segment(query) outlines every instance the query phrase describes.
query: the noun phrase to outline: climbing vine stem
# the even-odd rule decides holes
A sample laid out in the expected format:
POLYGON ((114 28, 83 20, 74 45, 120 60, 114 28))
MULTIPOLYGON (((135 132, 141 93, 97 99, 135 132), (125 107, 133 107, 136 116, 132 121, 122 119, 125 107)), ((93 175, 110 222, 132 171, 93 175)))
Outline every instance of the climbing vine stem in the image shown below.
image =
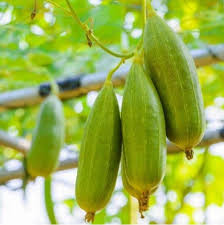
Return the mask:
POLYGON ((62 10, 67 14, 71 16, 71 14, 70 10, 67 9, 63 7, 57 3, 52 0, 46 0, 46 2, 48 2, 57 8, 61 9, 62 10))
POLYGON ((70 10, 71 14, 75 20, 81 27, 85 32, 89 31, 87 30, 87 26, 85 26, 85 24, 81 22, 81 21, 73 8, 69 0, 65 0, 70 10))
POLYGON ((92 32, 90 35, 91 39, 95 41, 95 43, 99 46, 104 50, 110 54, 114 56, 119 58, 123 58, 128 59, 134 56, 134 52, 132 52, 128 54, 122 54, 114 52, 104 46, 97 38, 92 32))
POLYGON ((79 18, 72 6, 69 0, 65 0, 70 10, 72 16, 75 20, 80 26, 84 31, 85 32, 89 43, 89 40, 91 40, 93 41, 100 47, 105 51, 110 54, 114 56, 119 58, 123 58, 127 59, 133 57, 134 53, 135 52, 133 52, 126 54, 117 53, 109 49, 102 44, 99 40, 93 33, 92 29, 89 28, 87 24, 83 23, 79 18))
POLYGON ((37 12, 37 0, 34 0, 34 7, 32 12, 31 13, 31 19, 32 21, 35 17, 37 12))

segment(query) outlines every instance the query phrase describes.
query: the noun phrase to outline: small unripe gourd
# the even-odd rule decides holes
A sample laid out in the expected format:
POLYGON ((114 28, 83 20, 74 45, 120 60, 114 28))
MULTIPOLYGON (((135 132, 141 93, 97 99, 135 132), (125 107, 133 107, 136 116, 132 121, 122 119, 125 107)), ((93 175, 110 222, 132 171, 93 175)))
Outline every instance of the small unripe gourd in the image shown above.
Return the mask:
POLYGON ((26 163, 28 174, 33 177, 40 176, 46 177, 50 175, 57 168, 60 151, 63 146, 64 142, 64 122, 63 107, 58 97, 54 95, 50 95, 42 104, 40 110, 37 121, 37 124, 34 130, 31 147, 30 151, 29 151, 26 159, 26 163))
POLYGON ((144 48, 144 58, 146 67, 159 94, 163 106, 166 123, 166 130, 169 140, 185 151, 188 159, 193 158, 193 153, 192 148, 200 142, 204 134, 205 128, 205 121, 202 95, 198 79, 195 65, 193 59, 184 43, 171 28, 170 28, 162 18, 160 18, 152 9, 148 16, 147 23, 145 28, 143 44, 144 48))
POLYGON ((76 199, 80 207, 87 212, 85 219, 89 222, 93 221, 94 219, 95 212, 105 207, 109 200, 113 192, 118 172, 121 154, 121 143, 122 141, 120 115, 117 100, 111 82, 106 82, 99 94, 89 115, 86 125, 81 147, 79 161, 76 184, 76 199))
POLYGON ((153 84, 149 77, 144 73, 142 62, 140 58, 136 57, 128 75, 124 91, 121 116, 122 120, 123 150, 122 169, 123 167, 123 177, 124 185, 130 193, 132 195, 138 199, 139 203, 139 211, 141 212, 146 210, 148 206, 148 200, 149 196, 161 182, 165 174, 166 158, 166 145, 165 122, 162 108, 159 97, 153 84))

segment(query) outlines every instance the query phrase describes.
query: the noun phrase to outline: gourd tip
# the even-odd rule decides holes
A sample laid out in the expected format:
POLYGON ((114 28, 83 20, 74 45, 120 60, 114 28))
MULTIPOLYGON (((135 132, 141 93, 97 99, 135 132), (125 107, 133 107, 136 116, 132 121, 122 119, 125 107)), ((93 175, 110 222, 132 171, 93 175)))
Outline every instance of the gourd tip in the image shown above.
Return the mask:
POLYGON ((85 222, 91 223, 89 222, 94 222, 94 218, 95 214, 94 212, 87 212, 85 216, 85 222))
POLYGON ((151 17, 156 15, 156 13, 153 7, 152 6, 151 2, 149 2, 147 9, 148 7, 148 15, 146 16, 151 17))
POLYGON ((147 191, 145 192, 143 192, 139 200, 139 211, 141 215, 141 218, 144 218, 144 216, 142 212, 147 211, 148 207, 149 196, 149 192, 147 191))
POLYGON ((187 159, 189 160, 193 159, 193 157, 194 153, 192 149, 187 149, 186 151, 185 149, 185 154, 187 159))
POLYGON ((144 219, 145 218, 142 212, 140 212, 141 218, 144 219))

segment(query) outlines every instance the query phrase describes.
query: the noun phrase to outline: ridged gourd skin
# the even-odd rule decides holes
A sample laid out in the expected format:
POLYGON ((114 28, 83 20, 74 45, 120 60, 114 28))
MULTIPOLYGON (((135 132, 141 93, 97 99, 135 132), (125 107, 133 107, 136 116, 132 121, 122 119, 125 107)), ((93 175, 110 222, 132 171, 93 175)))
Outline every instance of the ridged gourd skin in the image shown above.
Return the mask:
POLYGON ((127 181, 131 187, 141 193, 139 200, 139 212, 145 211, 148 205, 148 199, 153 190, 160 184, 165 174, 166 160, 166 144, 165 123, 163 111, 159 97, 153 84, 149 77, 144 72, 142 63, 137 60, 135 60, 129 72, 125 86, 123 100, 121 115, 123 143, 123 155, 122 164, 124 161, 127 181))
POLYGON ((169 140, 185 151, 188 159, 193 158, 193 152, 191 149, 199 143, 204 135, 205 127, 205 119, 202 95, 198 79, 195 65, 192 56, 183 42, 173 30, 167 25, 165 21, 161 18, 153 11, 149 15, 145 29, 143 42, 144 50, 144 55, 145 65, 158 92, 164 109, 166 124, 166 130, 169 140))
POLYGON ((119 163, 120 163, 122 139, 120 115, 118 104, 111 81, 104 85, 97 98, 91 111, 87 121, 81 147, 79 161, 76 184, 76 199, 80 207, 87 212, 85 219, 89 222, 93 221, 95 212, 105 207, 111 197, 115 184, 118 173, 119 163))
POLYGON ((56 168, 58 164, 58 162, 60 151, 63 146, 64 142, 64 134, 65 130, 64 125, 64 120, 63 107, 61 102, 56 95, 50 95, 42 104, 38 115, 37 124, 34 130, 31 147, 29 151, 26 159, 26 163, 28 174, 33 177, 40 176, 46 177, 50 175, 56 168))
POLYGON ((126 167, 123 155, 121 158, 121 173, 123 185, 125 189, 126 189, 129 194, 137 199, 140 199, 141 194, 140 191, 136 190, 133 186, 131 186, 128 180, 126 172, 126 167))

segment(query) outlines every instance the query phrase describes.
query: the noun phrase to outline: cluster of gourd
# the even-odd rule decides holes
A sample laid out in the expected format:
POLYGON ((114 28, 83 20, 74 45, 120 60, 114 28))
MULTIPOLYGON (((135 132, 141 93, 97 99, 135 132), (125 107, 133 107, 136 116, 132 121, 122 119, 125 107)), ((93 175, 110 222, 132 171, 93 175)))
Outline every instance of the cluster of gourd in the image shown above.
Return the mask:
MULTIPOLYGON (((109 201, 113 191, 118 173, 120 159, 123 184, 128 193, 138 199, 140 214, 148 209, 148 198, 158 187, 164 177, 166 164, 166 137, 184 151, 189 160, 193 157, 192 148, 199 143, 204 133, 205 125, 202 96, 193 59, 181 39, 171 29, 152 9, 148 15, 146 26, 144 27, 143 51, 135 54, 133 61, 125 86, 122 105, 121 116, 119 110, 117 99, 111 81, 106 80, 95 102, 87 121, 81 146, 76 185, 76 199, 80 207, 87 212, 85 219, 89 222, 93 221, 95 213, 104 207, 109 201)), ((37 125, 34 132, 31 149, 28 154, 26 161, 27 172, 33 177, 40 176, 47 177, 56 168, 60 151, 64 140, 64 120, 62 106, 57 96, 51 95, 42 104, 37 125)))
POLYGON ((193 157, 192 148, 200 142, 205 130, 205 123, 202 96, 193 59, 182 41, 171 29, 152 9, 148 16, 143 39, 143 54, 136 53, 126 81, 123 98, 121 113, 121 118, 115 93, 111 82, 106 81, 95 102, 87 121, 81 147, 76 185, 76 198, 79 206, 87 212, 85 219, 89 222, 93 221, 95 212, 105 207, 109 200, 113 191, 121 158, 121 169, 123 184, 128 193, 138 199, 140 213, 147 210, 149 197, 158 187, 164 177, 166 164, 166 136, 176 145, 184 150, 188 159, 193 157))

